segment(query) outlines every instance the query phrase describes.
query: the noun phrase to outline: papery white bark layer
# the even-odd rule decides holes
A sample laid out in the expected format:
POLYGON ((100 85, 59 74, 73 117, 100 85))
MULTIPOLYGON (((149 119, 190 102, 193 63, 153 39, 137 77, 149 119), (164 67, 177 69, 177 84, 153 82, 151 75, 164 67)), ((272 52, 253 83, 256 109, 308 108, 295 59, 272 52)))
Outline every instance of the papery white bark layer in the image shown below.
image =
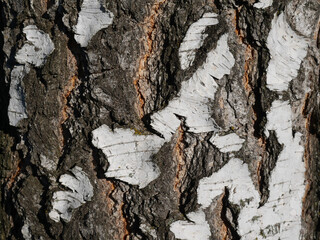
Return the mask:
POLYGON ((22 85, 22 81, 25 75, 29 72, 29 68, 22 65, 18 66, 15 66, 12 71, 11 74, 11 79, 9 92, 10 98, 8 109, 8 113, 9 123, 12 126, 17 126, 19 122, 23 119, 27 118, 26 104, 24 91, 22 85))
POLYGON ((167 142, 169 141, 172 135, 180 125, 180 121, 177 116, 181 116, 186 118, 186 124, 189 128, 190 132, 198 133, 216 131, 219 129, 212 117, 212 115, 209 104, 209 100, 214 100, 215 93, 217 90, 218 86, 215 79, 221 79, 224 75, 229 74, 235 62, 234 58, 228 47, 228 35, 226 34, 219 39, 216 49, 209 52, 205 62, 194 74, 188 81, 182 83, 181 89, 177 97, 170 101, 167 107, 151 116, 152 121, 151 126, 156 130, 163 135, 167 142))
POLYGON ((260 0, 260 1, 254 4, 253 6, 257 8, 261 8, 262 9, 272 6, 273 0, 260 0))
POLYGON ((229 188, 229 201, 240 206, 240 211, 238 219, 238 232, 242 239, 268 239, 272 240, 285 239, 300 239, 302 204, 302 200, 305 189, 304 178, 305 170, 303 160, 304 147, 300 145, 301 134, 296 132, 293 137, 291 108, 289 102, 278 101, 274 101, 270 111, 267 115, 268 122, 266 126, 266 130, 275 130, 279 143, 283 145, 283 149, 279 156, 275 167, 271 174, 269 185, 270 194, 268 200, 263 206, 259 206, 260 197, 252 182, 247 164, 238 159, 232 159, 222 168, 211 176, 200 180, 198 191, 198 202, 202 208, 207 208, 214 199, 223 193, 225 187, 229 188))
POLYGON ((80 207, 83 204, 88 201, 90 201, 93 196, 93 188, 87 175, 83 172, 82 168, 75 166, 70 172, 74 175, 65 174, 60 177, 59 182, 64 186, 70 189, 70 191, 58 191, 53 194, 52 205, 52 209, 49 214, 49 217, 56 222, 59 222, 61 218, 68 223, 71 219, 73 210, 80 207))
POLYGON ((40 68, 45 62, 47 57, 52 53, 54 49, 54 45, 48 34, 39 29, 34 25, 28 25, 22 30, 26 34, 27 42, 23 46, 17 53, 15 57, 17 61, 21 64, 26 64, 28 63, 40 68))
POLYGON ((114 15, 113 13, 105 9, 98 0, 84 0, 79 13, 77 25, 74 28, 75 35, 75 39, 82 47, 86 47, 91 39, 96 33, 102 29, 107 27, 112 24, 114 15))
POLYGON ((231 133, 231 134, 224 135, 222 136, 217 134, 211 137, 210 142, 220 149, 220 151, 226 153, 226 152, 230 152, 239 151, 241 148, 245 140, 241 138, 235 133, 231 133))
POLYGON ((284 13, 282 13, 278 16, 275 16, 272 22, 272 27, 267 39, 267 44, 271 57, 267 71, 267 87, 272 90, 281 92, 287 90, 290 82, 297 77, 298 72, 301 63, 307 54, 308 42, 304 37, 297 34, 293 31, 287 22, 284 13))
POLYGON ((9 92, 10 98, 8 109, 8 113, 9 123, 12 126, 17 126, 19 122, 23 119, 27 118, 27 114, 25 98, 25 94, 22 85, 22 81, 25 75, 29 73, 30 69, 28 65, 30 64, 39 67, 43 66, 46 61, 47 57, 52 53, 54 49, 54 45, 48 34, 44 33, 43 31, 38 29, 36 25, 29 25, 24 27, 23 31, 26 36, 27 40, 21 49, 16 53, 15 59, 22 65, 18 65, 14 67, 11 73, 11 77, 10 88, 9 92))
POLYGON ((196 55, 196 51, 203 45, 204 41, 208 35, 204 33, 208 25, 209 26, 210 26, 218 24, 218 18, 217 20, 218 15, 214 13, 205 13, 200 19, 192 24, 189 28, 180 46, 179 51, 179 57, 182 69, 186 69, 190 66, 191 66, 194 60, 196 55))
POLYGON ((172 224, 171 223, 170 229, 175 235, 176 238, 184 240, 194 240, 198 239, 205 240, 209 240, 211 235, 210 228, 208 222, 206 221, 205 214, 202 210, 198 210, 197 212, 192 212, 186 215, 192 221, 177 221, 172 224))
POLYGON ((103 125, 92 132, 93 136, 92 142, 94 146, 102 150, 108 159, 110 165, 104 176, 118 179, 134 185, 139 185, 140 188, 144 188, 152 181, 160 175, 160 171, 156 164, 151 161, 151 156, 159 151, 164 142, 164 140, 156 135, 135 135, 135 130, 125 129, 115 129, 113 132, 107 125, 103 125))

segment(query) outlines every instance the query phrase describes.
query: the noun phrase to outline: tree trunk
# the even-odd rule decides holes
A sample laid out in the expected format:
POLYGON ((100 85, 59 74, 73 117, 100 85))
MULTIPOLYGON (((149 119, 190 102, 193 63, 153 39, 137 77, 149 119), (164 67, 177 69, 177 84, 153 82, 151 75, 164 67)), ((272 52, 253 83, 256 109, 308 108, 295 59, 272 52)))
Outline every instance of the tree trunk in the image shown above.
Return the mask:
POLYGON ((269 0, 119 0, 115 1, 103 0, 1 0, 0 106, 1 111, 0 132, 0 178, 1 182, 0 239, 220 239, 320 239, 319 226, 320 99, 319 94, 320 30, 320 3, 316 0, 273 1, 269 0))

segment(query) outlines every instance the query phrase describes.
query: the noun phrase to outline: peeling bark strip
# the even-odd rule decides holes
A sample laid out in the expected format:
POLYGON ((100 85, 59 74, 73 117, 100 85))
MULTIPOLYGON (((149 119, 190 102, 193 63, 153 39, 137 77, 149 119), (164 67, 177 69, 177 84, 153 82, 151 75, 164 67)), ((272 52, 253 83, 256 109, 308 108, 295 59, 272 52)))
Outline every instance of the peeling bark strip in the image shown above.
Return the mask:
POLYGON ((181 89, 178 96, 172 100, 166 108, 152 115, 152 121, 151 126, 157 131, 162 134, 166 141, 170 140, 172 135, 180 125, 180 121, 178 117, 181 116, 186 118, 186 125, 189 129, 189 131, 197 133, 215 131, 219 129, 214 120, 211 116, 211 112, 208 105, 210 100, 214 100, 216 89, 217 91, 218 86, 215 79, 220 80, 224 75, 229 74, 235 62, 234 58, 230 51, 227 42, 229 36, 225 33, 219 40, 215 49, 208 53, 206 61, 193 75, 188 81, 182 83, 181 89))
POLYGON ((196 51, 203 45, 204 41, 207 37, 209 35, 205 34, 206 26, 210 26, 218 24, 217 15, 218 17, 218 15, 214 13, 205 13, 199 20, 191 25, 188 30, 184 39, 183 40, 179 49, 179 55, 181 67, 182 69, 186 69, 192 65, 194 61, 196 55, 196 51))
POLYGON ((284 1, 262 0, 185 0, 181 1, 153 0, 70 0, 66 1, 44 0, 1 0, 0 5, 0 195, 0 239, 49 239, 174 240, 178 239, 207 240, 265 240, 309 240, 320 239, 319 193, 320 189, 320 143, 319 36, 320 2, 316 0, 290 0, 284 1))

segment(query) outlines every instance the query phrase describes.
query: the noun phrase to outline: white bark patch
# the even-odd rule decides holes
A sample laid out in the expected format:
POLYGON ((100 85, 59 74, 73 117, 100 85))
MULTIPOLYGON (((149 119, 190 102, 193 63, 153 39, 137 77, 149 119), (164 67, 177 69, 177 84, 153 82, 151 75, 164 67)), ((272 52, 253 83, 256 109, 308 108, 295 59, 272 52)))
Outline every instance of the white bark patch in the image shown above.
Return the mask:
POLYGON ((238 204, 242 201, 246 201, 248 199, 257 201, 259 199, 259 195, 255 189, 252 181, 250 175, 247 164, 245 164, 239 159, 233 158, 222 168, 211 176, 206 178, 201 179, 199 185, 198 190, 198 202, 204 208, 208 207, 211 203, 213 199, 222 194, 226 185, 229 189, 230 194, 229 196, 229 200, 234 203, 238 204))
POLYGON ((206 26, 210 26, 218 24, 217 14, 213 13, 205 13, 201 18, 190 26, 183 40, 179 49, 179 57, 181 65, 182 70, 189 68, 188 67, 192 65, 196 55, 196 51, 202 46, 204 41, 207 37, 209 35, 205 34, 206 26))
POLYGON ((304 37, 298 35, 292 30, 287 22, 283 13, 282 12, 279 16, 275 16, 272 22, 272 27, 267 40, 267 44, 271 57, 267 71, 267 87, 274 91, 286 91, 291 80, 297 77, 298 72, 301 63, 307 54, 308 42, 304 37))
POLYGON ((30 240, 32 239, 32 235, 30 231, 30 227, 29 223, 30 224, 28 220, 27 222, 25 222, 21 229, 21 231, 22 235, 25 240, 30 240))
POLYGON ((17 53, 15 57, 18 62, 22 64, 30 63, 31 64, 37 67, 41 67, 45 62, 47 57, 52 53, 54 49, 54 45, 48 34, 38 29, 37 26, 33 25, 29 25, 24 28, 23 31, 26 35, 27 41, 23 46, 17 53))
POLYGON ((303 159, 304 148, 299 143, 302 134, 296 133, 294 137, 292 131, 291 108, 288 102, 274 101, 272 105, 271 110, 267 115, 268 122, 266 128, 268 130, 275 130, 279 142, 284 147, 278 158, 276 166, 271 175, 269 185, 270 195, 266 204, 259 208, 257 202, 255 205, 251 204, 246 208, 242 210, 238 220, 240 233, 246 239, 253 239, 258 235, 258 239, 268 239, 272 240, 285 239, 300 239, 302 204, 302 200, 305 190, 304 179, 305 169, 303 159))
POLYGON ((271 175, 269 185, 270 195, 266 204, 259 208, 259 202, 260 198, 251 180, 247 165, 242 163, 239 159, 232 159, 222 168, 210 177, 200 180, 198 191, 198 203, 200 203, 202 208, 208 207, 214 198, 218 197, 223 191, 224 187, 228 187, 230 192, 229 199, 232 203, 239 204, 241 209, 238 219, 238 232, 242 239, 268 239, 272 240, 285 239, 300 239, 302 204, 302 199, 305 190, 304 179, 305 170, 303 160, 304 147, 299 144, 301 136, 299 132, 293 136, 292 129, 291 110, 289 102, 274 101, 272 105, 271 110, 267 115, 268 123, 266 129, 275 131, 279 142, 284 147, 278 158, 277 164, 271 175))
POLYGON ((141 230, 145 233, 150 235, 155 239, 157 239, 157 233, 155 229, 148 224, 141 224, 140 227, 141 230))
POLYGON ((273 0, 260 0, 259 2, 254 4, 253 6, 256 8, 259 8, 264 9, 268 7, 272 6, 273 0))
POLYGON ((112 24, 114 15, 113 13, 105 9, 98 0, 84 0, 79 13, 77 25, 74 28, 75 35, 75 39, 82 47, 86 47, 91 39, 96 33, 102 29, 107 27, 112 24))
POLYGON ((93 188, 87 175, 83 172, 81 168, 76 166, 71 171, 72 175, 65 174, 60 177, 59 182, 64 186, 70 189, 70 191, 58 191, 53 194, 53 200, 52 204, 53 208, 49 214, 50 218, 55 221, 58 222, 62 219, 68 223, 71 219, 73 210, 79 207, 87 201, 90 201, 93 196, 93 188))
MULTIPOLYGON (((271 110, 267 115, 268 122, 266 128, 269 130, 275 130, 279 143, 283 145, 283 149, 279 156, 276 167, 272 173, 270 181, 270 195, 268 201, 260 210, 262 217, 260 221, 265 235, 270 237, 267 239, 299 239, 301 227, 302 200, 305 190, 304 178, 305 168, 303 161, 304 147, 299 144, 301 139, 301 133, 296 133, 293 137, 292 124, 292 114, 289 102, 274 101, 271 110), (275 232, 270 232, 268 226, 278 227, 280 232, 275 234, 275 232)), ((253 234, 248 235, 253 237, 253 234)))
POLYGON ((8 108, 8 112, 9 124, 12 126, 17 126, 19 122, 23 119, 27 118, 26 105, 23 87, 22 86, 22 80, 27 73, 29 72, 29 68, 24 66, 15 66, 12 71, 11 74, 10 90, 9 91, 10 99, 8 108))
POLYGON ((41 166, 45 168, 50 171, 52 171, 56 170, 57 166, 57 165, 56 161, 53 160, 48 158, 45 156, 41 154, 40 157, 40 162, 41 166))
POLYGON ((190 132, 198 133, 214 131, 219 129, 212 118, 209 103, 209 101, 214 99, 215 93, 218 87, 217 83, 215 82, 214 78, 221 79, 225 74, 229 74, 231 69, 235 63, 235 59, 230 51, 227 43, 228 35, 224 34, 218 41, 216 49, 208 53, 206 61, 194 74, 188 81, 182 83, 181 89, 178 96, 171 101, 166 108, 152 115, 152 121, 151 126, 163 135, 166 141, 169 141, 172 135, 176 130, 180 124, 180 120, 176 116, 182 116, 186 118, 186 124, 189 128, 190 132))
MULTIPOLYGON (((223 193, 226 186, 229 190, 229 201, 240 206, 240 213, 238 219, 238 232, 242 239, 261 239, 260 232, 260 225, 255 225, 260 217, 262 218, 259 208, 258 210, 260 197, 253 184, 247 164, 243 163, 240 159, 233 158, 222 168, 211 176, 200 181, 198 189, 198 201, 202 206, 204 208, 208 207, 212 201, 223 193), (253 234, 249 237, 247 236, 248 232, 253 234), (256 221, 251 222, 252 218, 256 221)), ((263 224, 260 221, 259 224, 263 224)))
MULTIPOLYGON (((231 159, 225 166, 211 176, 200 180, 198 190, 198 201, 200 205, 200 210, 208 207, 214 199, 223 193, 225 187, 229 188, 229 201, 240 206, 240 211, 238 219, 238 232, 242 239, 268 239, 272 240, 285 239, 300 239, 302 204, 302 198, 305 190, 304 179, 305 170, 303 160, 304 147, 299 144, 301 137, 300 132, 293 135, 292 124, 292 114, 289 102, 281 101, 274 101, 270 111, 267 115, 266 135, 268 136, 268 130, 275 130, 279 143, 283 145, 283 149, 278 157, 276 165, 270 177, 269 187, 270 193, 269 199, 263 206, 259 206, 260 197, 251 179, 247 164, 236 158, 231 159)), ((296 77, 301 63, 307 52, 308 44, 306 39, 298 35, 291 29, 282 13, 274 18, 267 42, 271 57, 267 72, 267 87, 279 92, 287 90, 290 81, 296 77)), ((224 136, 214 136, 211 140, 222 152, 239 151, 243 142, 238 136, 232 134, 224 136)), ((172 229, 177 238, 190 239, 184 233, 185 229, 172 229)), ((181 221, 172 224, 171 226, 181 226, 181 221)), ((195 235, 192 239, 202 239, 195 235)), ((174 108, 181 108, 177 103, 174 108)), ((162 133, 161 128, 154 128, 162 133)), ((183 116, 188 120, 186 112, 183 116)), ((177 113, 176 110, 171 112, 177 113)))
POLYGON ((245 140, 241 138, 236 134, 235 133, 231 133, 223 136, 215 135, 210 139, 210 142, 214 145, 219 148, 220 151, 224 153, 229 152, 239 151, 241 149, 242 145, 245 140))
POLYGON ((28 64, 31 64, 37 67, 41 67, 45 62, 47 57, 52 53, 54 49, 54 45, 48 34, 47 34, 40 30, 34 25, 30 25, 25 27, 24 27, 23 31, 26 35, 27 41, 23 46, 17 53, 15 57, 18 62, 24 65, 15 66, 12 71, 11 74, 10 90, 9 91, 10 99, 8 108, 8 112, 9 124, 12 126, 17 126, 19 122, 23 119, 27 118, 26 105, 24 93, 22 86, 22 81, 24 77, 30 70, 28 64))
MULTIPOLYGON (((210 228, 205 219, 203 209, 207 208, 216 197, 223 193, 225 186, 229 186, 230 193, 229 200, 240 205, 240 204, 252 201, 260 197, 254 188, 247 165, 242 163, 241 160, 235 158, 230 160, 221 170, 209 177, 201 179, 197 190, 198 194, 198 202, 201 206, 197 212, 193 212, 187 215, 192 222, 188 221, 179 221, 175 222, 170 226, 170 230, 175 234, 176 238, 187 239, 185 240, 202 239, 209 239, 211 235, 210 228)), ((241 149, 243 141, 236 134, 230 134, 226 137, 238 141, 241 149)))
POLYGON ((140 188, 144 188, 152 181, 160 175, 160 171, 157 165, 151 161, 151 156, 159 151, 164 142, 164 140, 156 135, 135 135, 134 130, 126 129, 115 129, 113 132, 107 125, 103 125, 92 132, 93 136, 92 142, 94 146, 102 150, 107 157, 110 165, 107 172, 105 174, 106 177, 118 179, 133 185, 139 185, 140 188))
POLYGON ((194 212, 187 214, 187 217, 192 221, 177 221, 171 224, 170 229, 175 235, 176 238, 184 240, 194 240, 198 239, 205 240, 209 240, 210 236, 211 236, 210 227, 208 223, 205 218, 205 213, 201 210, 196 211, 198 212, 194 212))

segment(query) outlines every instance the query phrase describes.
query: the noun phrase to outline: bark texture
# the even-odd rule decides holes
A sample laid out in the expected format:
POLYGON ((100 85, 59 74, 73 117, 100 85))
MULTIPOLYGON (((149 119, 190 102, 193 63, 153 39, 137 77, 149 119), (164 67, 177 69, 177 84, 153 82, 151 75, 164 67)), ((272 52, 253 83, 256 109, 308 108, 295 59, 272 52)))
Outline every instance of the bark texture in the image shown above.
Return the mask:
POLYGON ((316 0, 259 0, 64 0, 0 0, 0 55, 0 239, 250 239, 320 239, 320 184, 320 94, 319 90, 320 72, 320 3, 316 0))

